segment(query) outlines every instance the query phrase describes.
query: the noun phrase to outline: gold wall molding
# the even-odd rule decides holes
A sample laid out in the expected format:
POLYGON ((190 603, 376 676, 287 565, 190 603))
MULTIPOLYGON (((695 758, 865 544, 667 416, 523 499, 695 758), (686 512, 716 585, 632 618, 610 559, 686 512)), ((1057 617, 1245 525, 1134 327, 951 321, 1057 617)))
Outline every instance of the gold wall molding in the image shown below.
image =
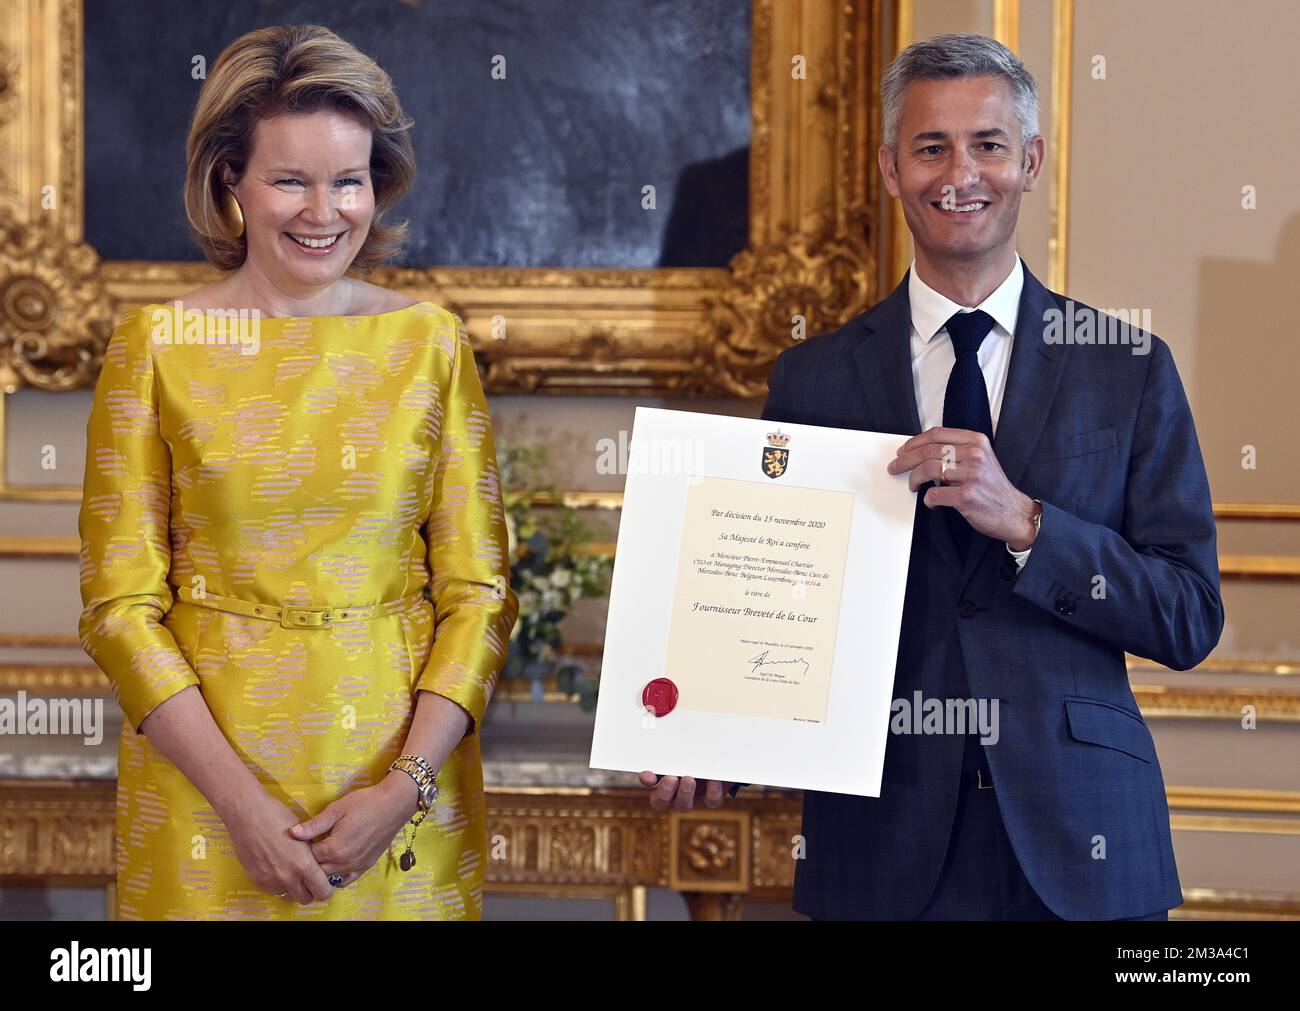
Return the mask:
POLYGON ((1300 819, 1252 818, 1233 816, 1203 815, 1171 815, 1171 829, 1175 831, 1220 832, 1271 835, 1300 835, 1300 819))
POLYGON ((1265 579, 1292 579, 1300 577, 1300 557, 1291 556, 1239 555, 1219 555, 1220 576, 1230 578, 1265 579))
POLYGON ((1171 912, 1171 919, 1300 920, 1300 895, 1296 894, 1203 888, 1185 888, 1183 892, 1184 904, 1171 912))
POLYGON ((32 648, 78 648, 81 644, 78 636, 73 633, 44 633, 0 632, 0 648, 17 648, 21 649, 32 648))
MULTIPOLYGON (((763 395, 770 362, 791 342, 792 314, 806 316, 810 332, 840 324, 876 300, 874 154, 880 124, 869 103, 880 70, 872 44, 885 0, 752 0, 750 244, 727 268, 646 270, 388 269, 376 272, 376 283, 441 303, 461 314, 475 343, 488 392, 763 395), (492 340, 493 315, 508 320, 508 339, 492 340), (807 79, 796 79, 790 71, 795 53, 806 58, 807 79)), ((91 385, 116 318, 140 304, 166 301, 220 275, 203 263, 105 262, 83 240, 84 209, 82 0, 9 0, 15 14, 0 39, 12 57, 11 73, 0 77, 0 107, 13 114, 0 122, 0 145, 16 168, 0 192, 0 390, 11 392, 28 385, 57 391, 91 385), (42 186, 57 179, 56 205, 45 207, 42 186)))
POLYGON ((1049 201, 1050 224, 1048 258, 1048 289, 1058 292, 1066 292, 1068 285, 1069 250, 1071 129, 1072 109, 1074 0, 1053 0, 1052 31, 1052 150, 1048 155, 1053 183, 1049 201))
POLYGON ((1300 791, 1197 787, 1166 787, 1169 807, 1175 810, 1226 810, 1268 813, 1300 814, 1300 791))
MULTIPOLYGON (((82 665, 0 664, 0 693, 13 693, 18 691, 59 697, 112 696, 111 686, 107 678, 95 665, 82 665)), ((72 645, 79 645, 74 636, 72 645)))
POLYGON ((1015 54, 1020 55, 1020 0, 994 0, 994 25, 993 36, 1015 54))
POLYGON ((1167 674, 1218 674, 1253 676, 1292 676, 1300 673, 1300 660, 1281 659, 1231 658, 1209 657, 1190 671, 1173 671, 1144 658, 1126 654, 1126 664, 1130 674, 1137 672, 1167 674))
MULTIPOLYGON (((884 289, 889 291, 900 282, 910 267, 912 256, 909 231, 900 199, 888 197, 889 214, 887 219, 889 233, 887 238, 890 261, 892 268, 884 289)), ((890 60, 894 59, 915 40, 915 15, 914 0, 897 0, 894 22, 895 34, 890 60)), ((883 127, 880 135, 883 141, 883 127)))
POLYGON ((1300 722, 1300 693, 1247 689, 1195 689, 1134 683, 1131 687, 1139 709, 1145 718, 1154 719, 1182 718, 1242 720, 1244 707, 1251 706, 1260 722, 1300 722))
POLYGON ((0 535, 0 558, 78 558, 80 550, 80 538, 75 536, 51 535, 0 535))
POLYGON ((1288 503, 1271 503, 1221 502, 1214 505, 1216 519, 1280 520, 1291 521, 1300 520, 1300 504, 1288 503))

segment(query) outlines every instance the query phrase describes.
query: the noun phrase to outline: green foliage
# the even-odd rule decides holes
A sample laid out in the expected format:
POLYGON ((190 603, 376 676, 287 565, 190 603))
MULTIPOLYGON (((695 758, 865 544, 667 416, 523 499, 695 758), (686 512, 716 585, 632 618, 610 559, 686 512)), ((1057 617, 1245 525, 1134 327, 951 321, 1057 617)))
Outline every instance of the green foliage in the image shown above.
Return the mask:
POLYGON ((590 552, 593 532, 576 509, 561 502, 549 476, 546 447, 497 444, 510 544, 511 584, 520 602, 519 617, 512 632, 510 654, 503 676, 533 679, 536 690, 547 673, 554 672, 561 691, 578 697, 585 710, 595 706, 595 680, 588 678, 577 664, 555 662, 562 639, 559 625, 577 599, 607 595, 613 560, 590 552))

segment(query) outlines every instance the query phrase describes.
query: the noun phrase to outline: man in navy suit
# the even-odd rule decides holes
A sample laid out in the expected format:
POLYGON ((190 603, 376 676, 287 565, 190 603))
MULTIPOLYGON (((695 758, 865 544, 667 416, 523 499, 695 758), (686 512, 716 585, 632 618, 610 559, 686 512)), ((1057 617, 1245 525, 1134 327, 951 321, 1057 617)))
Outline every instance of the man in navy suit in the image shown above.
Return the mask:
MULTIPOLYGON (((927 700, 975 700, 997 713, 997 734, 917 733, 910 714, 892 721, 879 799, 807 791, 802 826, 806 856, 797 864, 794 909, 818 919, 1164 919, 1181 900, 1161 768, 1127 680, 1126 651, 1180 670, 1196 666, 1215 647, 1223 626, 1214 522, 1206 475, 1187 400, 1169 349, 1159 338, 1045 289, 1016 256, 1016 228, 1022 194, 1035 188, 1044 161, 1035 82, 1015 55, 991 38, 964 34, 924 40, 902 52, 882 82, 886 137, 878 156, 886 188, 902 205, 915 248, 915 263, 892 295, 848 324, 787 349, 774 363, 764 419, 907 435, 889 469, 919 492, 894 687, 896 713, 927 700)), ((653 806, 691 809, 697 783, 645 773, 653 806)), ((708 782, 704 801, 716 807, 727 784, 708 782)))

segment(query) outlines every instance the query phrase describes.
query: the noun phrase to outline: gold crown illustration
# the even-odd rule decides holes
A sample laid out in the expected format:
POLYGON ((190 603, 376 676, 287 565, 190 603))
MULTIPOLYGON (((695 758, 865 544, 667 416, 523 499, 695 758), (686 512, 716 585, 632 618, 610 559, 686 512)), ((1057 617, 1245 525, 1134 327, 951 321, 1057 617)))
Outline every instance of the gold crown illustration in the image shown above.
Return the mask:
POLYGON ((767 434, 767 440, 769 444, 774 447, 783 448, 787 446, 791 437, 779 430, 767 434))

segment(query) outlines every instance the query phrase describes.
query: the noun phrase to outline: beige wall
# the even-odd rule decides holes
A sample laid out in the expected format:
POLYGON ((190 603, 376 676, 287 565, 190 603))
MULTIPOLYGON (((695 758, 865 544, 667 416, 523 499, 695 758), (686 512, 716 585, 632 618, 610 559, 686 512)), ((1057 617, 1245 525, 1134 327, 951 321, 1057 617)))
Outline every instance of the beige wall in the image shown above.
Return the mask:
POLYGON ((1210 0, 1184 0, 1136 4, 1113 0, 1089 0, 1078 5, 1074 52, 1077 67, 1073 123, 1071 287, 1080 297, 1099 305, 1150 307, 1154 330, 1170 343, 1193 403, 1214 493, 1218 499, 1300 501, 1300 450, 1293 432, 1296 410, 1293 391, 1300 359, 1291 312, 1300 266, 1300 194, 1293 181, 1300 158, 1300 133, 1296 129, 1300 82, 1295 61, 1295 39, 1300 36, 1300 6, 1289 0, 1254 0, 1229 6, 1210 0), (1107 79, 1096 82, 1084 73, 1097 55, 1106 58, 1107 79), (1242 446, 1257 446, 1258 470, 1242 470, 1242 446), (1256 187, 1258 209, 1242 209, 1242 187, 1256 187))

